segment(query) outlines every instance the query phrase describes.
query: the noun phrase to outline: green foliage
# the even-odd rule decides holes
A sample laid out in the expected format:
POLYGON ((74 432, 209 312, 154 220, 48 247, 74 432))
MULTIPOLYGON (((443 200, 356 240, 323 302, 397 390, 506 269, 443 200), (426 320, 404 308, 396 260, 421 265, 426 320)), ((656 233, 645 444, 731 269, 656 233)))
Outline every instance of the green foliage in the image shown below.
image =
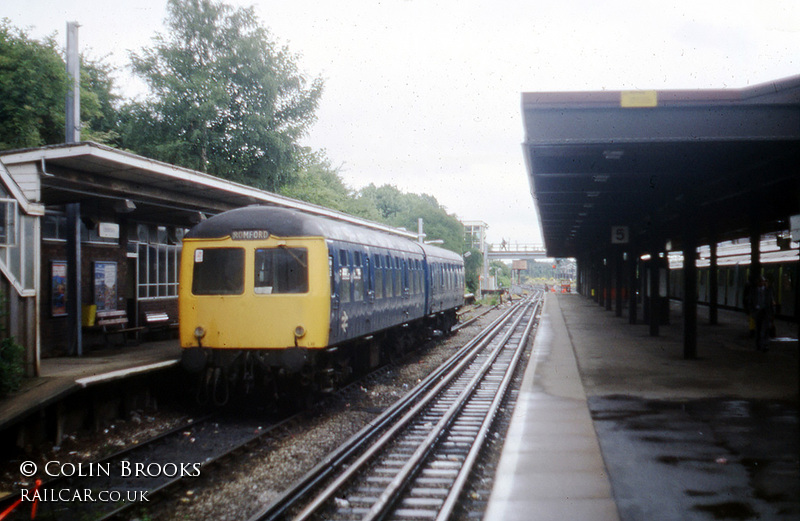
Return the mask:
POLYGON ((120 139, 119 128, 119 105, 121 100, 120 96, 116 94, 113 76, 114 68, 101 60, 95 60, 83 55, 81 61, 81 118, 82 124, 81 139, 85 141, 92 141, 112 145, 117 143, 120 139))
MULTIPOLYGON (((26 148, 61 143, 65 140, 65 101, 69 83, 64 59, 53 37, 49 37, 41 42, 30 39, 24 31, 11 27, 9 20, 0 20, 0 122, 0 149, 26 148)), ((83 56, 81 60, 81 103, 82 139, 100 142, 114 142, 118 136, 116 129, 118 117, 116 106, 120 100, 114 92, 112 68, 101 60, 93 60, 83 56)))
POLYGON ((0 292, 0 336, 4 337, 0 343, 0 397, 5 396, 19 389, 24 375, 24 347, 18 344, 13 337, 5 337, 6 333, 7 301, 4 294, 0 292))
POLYGON ((358 197, 370 202, 378 211, 381 222, 397 227, 405 228, 410 231, 416 231, 418 227, 418 218, 422 218, 424 223, 424 231, 427 240, 444 240, 442 247, 458 253, 463 253, 464 243, 464 233, 463 226, 454 215, 449 215, 433 196, 425 194, 410 194, 402 192, 394 186, 386 185, 378 187, 371 183, 359 192, 358 197))
POLYGON ((23 362, 24 352, 24 348, 16 342, 13 337, 3 339, 0 343, 0 396, 5 396, 19 389, 24 373, 23 362))
POLYGON ((2 19, 0 23, 0 122, 0 149, 25 148, 63 142, 65 133, 65 100, 68 83, 65 65, 53 37, 49 37, 42 42, 31 40, 25 32, 12 27, 8 19, 2 19))
POLYGON ((506 264, 500 261, 495 260, 490 263, 489 271, 497 276, 497 281, 500 286, 504 288, 511 288, 511 268, 506 264))
POLYGON ((525 273, 532 279, 548 279, 546 280, 555 279, 556 271, 553 267, 553 262, 548 262, 528 261, 528 268, 525 273))
POLYGON ((489 307, 498 305, 500 300, 498 295, 496 295, 492 294, 480 300, 479 302, 481 305, 489 307))
POLYGON ((279 189, 280 194, 367 219, 378 221, 380 217, 376 208, 368 201, 355 197, 355 193, 345 185, 339 174, 337 169, 333 168, 323 154, 304 151, 302 158, 301 167, 296 178, 279 189))
POLYGON ((150 85, 151 95, 147 101, 125 106, 122 145, 141 154, 209 173, 252 186, 273 191, 293 181, 298 174, 300 151, 296 143, 315 119, 314 114, 323 88, 319 78, 310 82, 298 71, 294 57, 271 41, 268 32, 260 24, 252 8, 237 8, 210 0, 168 0, 168 34, 155 36, 153 47, 131 55, 132 69, 150 85))
POLYGON ((483 264, 483 256, 478 249, 473 248, 468 251, 469 255, 465 254, 465 283, 468 291, 472 293, 477 293, 479 286, 479 279, 483 264))

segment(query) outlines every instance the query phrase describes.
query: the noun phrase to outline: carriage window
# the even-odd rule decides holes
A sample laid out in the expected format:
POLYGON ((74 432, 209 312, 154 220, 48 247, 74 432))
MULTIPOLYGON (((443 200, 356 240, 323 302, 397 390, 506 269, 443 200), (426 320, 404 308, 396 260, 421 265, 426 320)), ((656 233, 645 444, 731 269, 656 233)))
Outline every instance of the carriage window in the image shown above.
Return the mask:
POLYGON ((353 282, 353 301, 363 301, 364 293, 364 281, 361 257, 361 252, 354 252, 353 256, 354 260, 352 276, 353 282))
POLYGON ((242 294, 244 289, 244 250, 240 248, 213 248, 195 250, 194 257, 192 288, 192 293, 196 295, 229 295, 242 294))
POLYGON ((394 292, 393 288, 394 284, 394 275, 392 275, 392 258, 387 255, 382 259, 384 260, 383 267, 386 271, 384 272, 383 276, 386 281, 386 288, 383 294, 390 298, 394 292))
POLYGON ((330 292, 333 296, 335 292, 335 288, 334 265, 334 260, 333 255, 329 255, 329 270, 330 288, 330 292))
POLYGON ((384 297, 383 285, 384 279, 383 274, 383 270, 381 266, 381 259, 380 255, 376 255, 374 259, 374 274, 375 294, 376 300, 384 297))
POLYGON ((347 251, 341 249, 339 253, 340 265, 340 289, 339 294, 341 303, 347 303, 351 301, 351 273, 348 260, 347 251))
POLYGON ((364 258, 363 276, 364 282, 368 297, 371 295, 374 300, 374 288, 373 283, 372 272, 370 269, 370 259, 369 255, 365 255, 364 258))
POLYGON ((402 276, 400 259, 396 257, 394 259, 394 296, 402 296, 403 289, 402 288, 402 276))
POLYGON ((255 250, 255 270, 254 291, 258 294, 293 293, 304 293, 308 291, 308 253, 306 248, 298 248, 278 247, 280 248, 259 249, 255 250))

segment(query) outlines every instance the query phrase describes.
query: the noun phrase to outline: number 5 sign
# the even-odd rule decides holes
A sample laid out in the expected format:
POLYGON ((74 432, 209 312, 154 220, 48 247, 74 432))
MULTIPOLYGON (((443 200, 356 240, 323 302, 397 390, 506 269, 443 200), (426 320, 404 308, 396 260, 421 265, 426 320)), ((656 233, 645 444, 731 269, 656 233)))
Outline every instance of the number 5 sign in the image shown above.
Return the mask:
POLYGON ((629 226, 612 226, 611 243, 614 244, 625 244, 629 243, 629 226))

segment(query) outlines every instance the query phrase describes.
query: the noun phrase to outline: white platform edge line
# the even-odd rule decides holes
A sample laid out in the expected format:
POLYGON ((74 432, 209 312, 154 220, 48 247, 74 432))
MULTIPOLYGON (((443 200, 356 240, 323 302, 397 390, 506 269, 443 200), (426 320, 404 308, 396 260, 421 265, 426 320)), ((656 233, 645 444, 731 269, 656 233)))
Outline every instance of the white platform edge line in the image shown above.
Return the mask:
POLYGON ((121 377, 167 367, 178 364, 179 360, 176 359, 131 368, 113 371, 106 373, 78 379, 74 380, 77 384, 84 388, 92 384, 115 379, 121 377))

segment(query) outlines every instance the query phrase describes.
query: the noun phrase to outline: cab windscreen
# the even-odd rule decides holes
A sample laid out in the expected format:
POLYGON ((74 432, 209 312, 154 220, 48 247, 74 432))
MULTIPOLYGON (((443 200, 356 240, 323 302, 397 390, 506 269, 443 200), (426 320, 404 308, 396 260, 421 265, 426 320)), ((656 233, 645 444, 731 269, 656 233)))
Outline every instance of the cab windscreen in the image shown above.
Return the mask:
POLYGON ((241 248, 212 248, 208 249, 195 249, 192 285, 192 293, 196 295, 235 295, 242 294, 244 289, 244 265, 245 251, 241 248))
POLYGON ((255 250, 255 293, 262 294, 287 293, 306 293, 308 289, 308 251, 304 248, 299 248, 277 247, 279 248, 259 249, 255 250))

